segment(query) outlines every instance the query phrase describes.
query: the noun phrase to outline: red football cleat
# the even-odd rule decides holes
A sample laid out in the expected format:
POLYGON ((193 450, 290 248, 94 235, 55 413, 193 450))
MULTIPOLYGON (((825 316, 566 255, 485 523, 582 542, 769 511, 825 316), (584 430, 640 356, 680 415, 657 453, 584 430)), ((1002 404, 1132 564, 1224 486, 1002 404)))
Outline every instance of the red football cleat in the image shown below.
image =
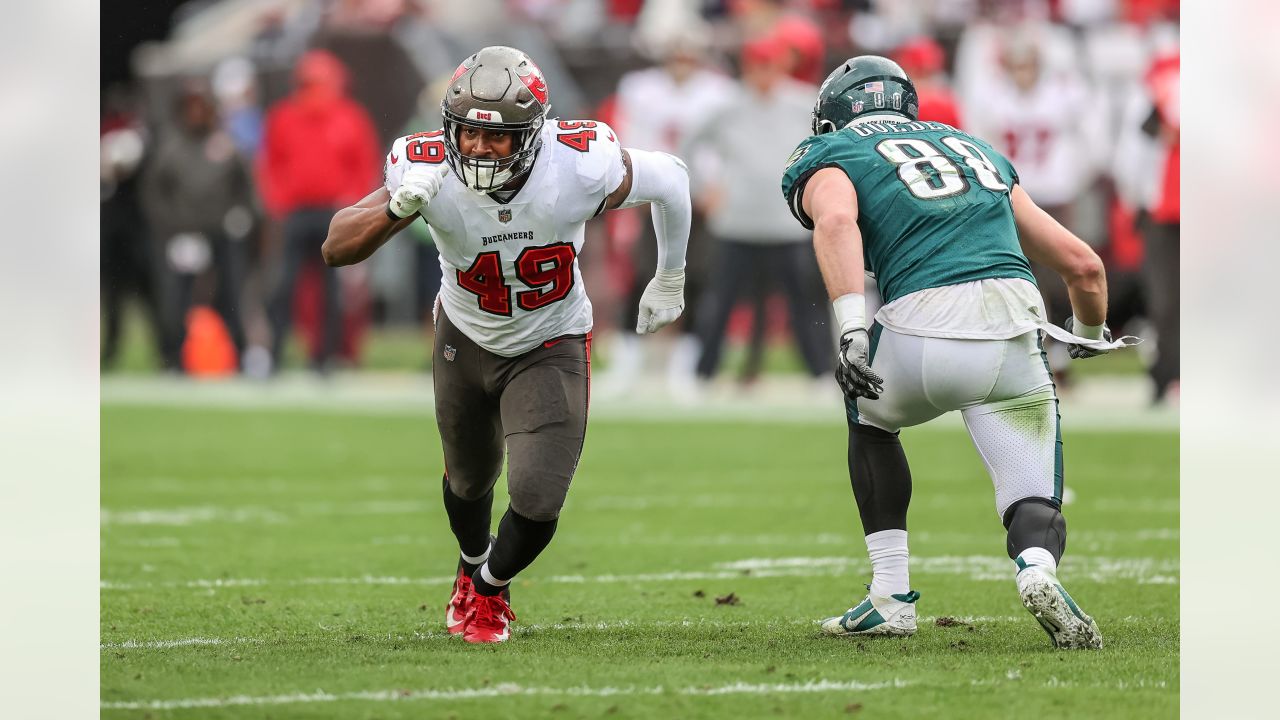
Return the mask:
POLYGON ((506 641, 510 634, 510 622, 515 621, 515 615, 507 599, 501 595, 491 596, 478 595, 473 593, 471 611, 465 622, 464 640, 471 643, 496 643, 506 641))
POLYGON ((460 565, 450 599, 446 606, 445 622, 447 631, 451 634, 462 634, 465 629, 467 617, 471 610, 474 596, 473 582, 460 565))

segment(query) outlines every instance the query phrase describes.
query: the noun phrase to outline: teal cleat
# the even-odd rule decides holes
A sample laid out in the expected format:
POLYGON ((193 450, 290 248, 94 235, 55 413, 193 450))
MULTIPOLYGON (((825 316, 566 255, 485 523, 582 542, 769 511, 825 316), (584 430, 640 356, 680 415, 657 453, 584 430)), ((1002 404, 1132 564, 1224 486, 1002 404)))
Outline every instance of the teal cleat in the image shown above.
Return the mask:
POLYGON ((875 596, 869 592, 862 602, 842 615, 824 620, 821 625, 824 633, 836 636, 865 635, 912 636, 917 630, 915 603, 921 595, 915 590, 904 594, 895 594, 888 597, 875 596))
POLYGON ((1020 557, 1015 561, 1019 568, 1016 580, 1019 593, 1023 604, 1036 619, 1049 636, 1055 647, 1065 649, 1101 649, 1104 643, 1097 625, 1091 617, 1084 613, 1058 581, 1055 573, 1042 566, 1026 564, 1020 557))

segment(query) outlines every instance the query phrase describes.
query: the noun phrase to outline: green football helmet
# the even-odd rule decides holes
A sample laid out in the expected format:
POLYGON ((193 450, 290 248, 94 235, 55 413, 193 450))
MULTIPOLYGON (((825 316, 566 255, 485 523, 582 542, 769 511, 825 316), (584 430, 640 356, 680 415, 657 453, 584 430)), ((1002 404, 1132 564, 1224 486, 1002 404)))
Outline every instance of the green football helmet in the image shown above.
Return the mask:
POLYGON ((918 118, 919 100, 913 84, 903 69, 895 62, 882 56, 863 55, 848 59, 833 71, 821 85, 818 98, 813 111, 812 133, 818 135, 841 130, 860 115, 891 113, 904 116, 911 120, 918 118))

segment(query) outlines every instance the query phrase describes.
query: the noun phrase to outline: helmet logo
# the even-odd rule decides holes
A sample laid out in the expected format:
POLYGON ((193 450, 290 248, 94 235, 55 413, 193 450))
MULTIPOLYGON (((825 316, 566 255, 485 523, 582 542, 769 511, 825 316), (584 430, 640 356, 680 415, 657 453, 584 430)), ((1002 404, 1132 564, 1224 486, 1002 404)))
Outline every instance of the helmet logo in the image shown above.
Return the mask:
POLYGON ((487 111, 483 111, 472 107, 467 114, 467 119, 487 122, 502 123, 503 119, 501 112, 495 110, 487 111))
POLYGON ((518 76, 531 93, 540 103, 546 105, 548 98, 548 90, 540 70, 531 62, 520 64, 516 71, 518 76))
POLYGON ((466 72, 467 68, 467 64, 464 60, 464 63, 460 64, 451 78, 450 82, 456 81, 460 76, 466 72))
POLYGON ((864 107, 864 103, 861 99, 853 102, 852 107, 852 111, 856 114, 862 112, 864 107))

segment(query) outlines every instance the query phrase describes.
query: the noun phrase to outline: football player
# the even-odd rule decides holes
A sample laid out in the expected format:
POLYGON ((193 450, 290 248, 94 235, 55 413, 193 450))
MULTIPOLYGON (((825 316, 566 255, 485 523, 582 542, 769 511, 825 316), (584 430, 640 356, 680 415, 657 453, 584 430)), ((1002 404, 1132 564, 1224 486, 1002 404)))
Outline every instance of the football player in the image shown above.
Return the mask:
POLYGON ((909 587, 906 515, 911 495, 911 475, 898 431, 958 409, 994 484, 996 510, 1007 531, 1007 550, 1016 567, 1016 585, 1024 604, 1060 648, 1099 648, 1103 641, 1096 625, 1058 581, 1057 568, 1066 544, 1066 524, 1061 512, 1062 450, 1057 398, 1041 347, 1041 331, 1070 344, 1072 357, 1090 357, 1137 342, 1133 337, 1113 341, 1106 325, 1107 289, 1102 262, 1088 246, 1033 203, 1019 185, 1015 168, 986 142, 942 123, 917 121, 918 99, 910 79, 896 63, 880 56, 859 56, 842 63, 822 84, 813 114, 812 134, 789 158, 781 187, 795 217, 813 233, 816 254, 841 332, 837 378, 846 398, 849 471, 874 574, 867 597, 842 615, 825 620, 823 630, 834 635, 911 635, 916 631, 916 592, 909 587), (1064 277, 1074 313, 1064 329, 1049 324, 1027 258, 1043 263, 1064 277), (874 273, 884 304, 867 323, 863 271, 874 273))
POLYGON ((610 126, 596 121, 548 119, 549 95, 543 74, 525 52, 496 45, 473 54, 459 66, 444 92, 443 129, 396 139, 386 157, 384 185, 335 216, 322 252, 328 265, 357 264, 420 216, 426 221, 439 251, 443 278, 436 304, 433 367, 436 418, 444 452, 443 502, 461 554, 445 617, 447 630, 477 644, 505 641, 513 615, 508 584, 548 546, 581 454, 588 412, 592 311, 577 264, 587 220, 609 209, 651 204, 658 245, 657 271, 639 302, 637 333, 651 333, 675 320, 682 313, 685 257, 691 210, 686 167, 667 153, 624 149, 610 126), (491 539, 493 491, 506 452, 510 504, 491 539))

